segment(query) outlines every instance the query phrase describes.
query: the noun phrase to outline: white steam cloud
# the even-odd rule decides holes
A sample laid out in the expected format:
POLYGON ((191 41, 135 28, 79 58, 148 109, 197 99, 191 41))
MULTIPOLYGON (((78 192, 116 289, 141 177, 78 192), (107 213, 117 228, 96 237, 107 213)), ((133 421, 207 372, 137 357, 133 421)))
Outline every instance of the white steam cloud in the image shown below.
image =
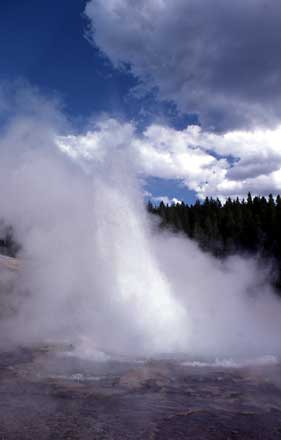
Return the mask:
POLYGON ((1 319, 1 336, 2 340, 24 343, 48 340, 67 340, 78 345, 82 342, 89 348, 121 353, 147 355, 165 352, 184 352, 191 355, 222 356, 280 355, 281 304, 264 282, 264 277, 254 261, 235 257, 222 263, 201 252, 196 245, 185 238, 159 231, 154 219, 150 219, 145 208, 137 176, 138 168, 133 150, 130 148, 131 126, 121 134, 109 128, 116 127, 111 120, 102 122, 108 129, 102 132, 99 123, 90 138, 96 140, 88 145, 66 134, 65 120, 55 105, 48 103, 48 118, 42 99, 31 93, 34 111, 27 113, 24 109, 11 117, 2 130, 0 150, 0 186, 6 190, 0 192, 0 212, 7 222, 13 225, 22 244, 20 270, 16 276, 13 295, 17 298, 17 314, 1 319))

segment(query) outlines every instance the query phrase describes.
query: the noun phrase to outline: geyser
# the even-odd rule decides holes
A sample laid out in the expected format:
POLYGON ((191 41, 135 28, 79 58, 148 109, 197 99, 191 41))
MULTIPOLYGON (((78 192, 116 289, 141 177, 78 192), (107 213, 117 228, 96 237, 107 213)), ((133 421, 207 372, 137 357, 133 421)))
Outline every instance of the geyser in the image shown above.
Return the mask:
MULTIPOLYGON (((123 149, 114 150, 114 145, 107 145, 102 158, 85 159, 78 144, 75 160, 60 147, 67 139, 52 137, 47 150, 34 148, 20 138, 13 146, 15 152, 22 147, 22 156, 8 155, 1 176, 9 188, 9 198, 2 202, 2 211, 7 221, 13 225, 22 244, 21 265, 16 282, 15 290, 19 300, 18 315, 5 323, 4 333, 21 341, 39 342, 45 339, 62 339, 78 344, 86 339, 93 350, 97 348, 112 352, 142 354, 151 354, 162 351, 185 350, 187 342, 188 317, 186 311, 173 294, 172 288, 158 264, 151 240, 149 224, 140 189, 131 163, 123 149)), ((18 120, 12 130, 18 129, 18 120)))
MULTIPOLYGON (((114 281, 109 298, 110 304, 125 311, 125 320, 129 325, 128 330, 124 329, 126 338, 130 341, 130 349, 142 353, 177 350, 183 351, 187 348, 188 325, 188 314, 173 293, 172 288, 165 275, 160 269, 153 247, 149 231, 149 226, 141 197, 131 179, 124 182, 118 173, 106 180, 98 181, 95 204, 101 212, 96 221, 95 231, 97 235, 96 245, 100 263, 105 268, 105 272, 111 272, 111 276, 114 281)), ((108 331, 110 332, 110 323, 108 331)))
POLYGON ((1 338, 6 342, 30 343, 47 341, 67 341, 84 348, 87 355, 96 350, 135 355, 150 355, 175 352, 187 353, 191 357, 244 357, 280 354, 281 304, 264 281, 264 275, 254 260, 234 257, 222 262, 202 253, 196 244, 179 235, 160 231, 155 223, 147 214, 138 175, 138 164, 132 148, 132 138, 136 137, 132 125, 105 119, 93 129, 90 136, 59 136, 62 118, 48 108, 48 118, 44 117, 45 108, 38 97, 33 100, 34 110, 31 115, 17 114, 7 124, 0 142, 0 185, 7 190, 0 193, 1 216, 13 226, 22 245, 20 268, 14 280, 13 293, 13 309, 18 313, 1 320, 1 338))

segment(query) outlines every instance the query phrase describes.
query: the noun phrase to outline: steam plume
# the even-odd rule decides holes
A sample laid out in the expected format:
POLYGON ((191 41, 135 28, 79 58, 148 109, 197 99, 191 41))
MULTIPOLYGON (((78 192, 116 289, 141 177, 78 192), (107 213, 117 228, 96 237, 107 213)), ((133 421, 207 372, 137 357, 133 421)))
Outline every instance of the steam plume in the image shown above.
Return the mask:
POLYGON ((86 147, 79 142, 79 137, 67 135, 68 124, 56 106, 29 92, 34 111, 24 109, 10 118, 3 128, 0 149, 0 186, 6 190, 0 193, 1 215, 13 226, 22 245, 20 269, 14 281, 14 295, 17 299, 15 316, 1 320, 1 334, 4 339, 23 343, 50 340, 66 340, 78 345, 83 341, 91 348, 130 354, 155 354, 163 352, 184 352, 196 356, 239 356, 280 354, 279 333, 281 329, 280 302, 265 284, 262 273, 257 270, 255 261, 234 257, 222 263, 201 252, 196 245, 185 238, 168 233, 160 233, 155 223, 147 214, 142 198, 135 159, 126 142, 127 138, 134 135, 130 125, 125 125, 122 132, 114 132, 118 124, 108 118, 95 127, 95 145, 86 147))

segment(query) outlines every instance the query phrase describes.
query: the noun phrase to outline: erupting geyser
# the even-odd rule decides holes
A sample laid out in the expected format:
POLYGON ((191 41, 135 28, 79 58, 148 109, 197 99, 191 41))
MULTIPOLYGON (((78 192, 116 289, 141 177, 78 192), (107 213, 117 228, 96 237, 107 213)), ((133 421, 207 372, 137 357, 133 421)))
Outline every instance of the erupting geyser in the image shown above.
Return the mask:
POLYGON ((127 310, 127 319, 134 324, 134 333, 138 337, 134 349, 138 352, 154 352, 186 351, 188 347, 187 341, 188 329, 188 318, 186 310, 177 300, 165 275, 160 269, 150 241, 149 227, 141 199, 136 192, 132 191, 133 184, 129 192, 104 182, 99 186, 99 207, 107 216, 107 220, 100 219, 97 226, 98 246, 105 266, 109 267, 114 271, 115 277, 114 291, 116 296, 115 300, 127 310))
POLYGON ((81 347, 87 355, 97 350, 140 356, 176 352, 187 353, 191 357, 249 357, 280 354, 281 309, 280 302, 265 282, 263 273, 253 259, 233 257, 222 262, 201 251, 194 242, 170 232, 161 232, 146 211, 135 158, 131 151, 132 126, 105 120, 86 136, 57 136, 53 119, 48 120, 39 113, 29 119, 15 118, 10 124, 0 146, 0 185, 8 190, 0 193, 1 214, 9 224, 13 225, 22 248, 20 256, 22 263, 14 281, 13 308, 17 313, 1 321, 1 335, 3 339, 22 343, 64 340, 81 347))

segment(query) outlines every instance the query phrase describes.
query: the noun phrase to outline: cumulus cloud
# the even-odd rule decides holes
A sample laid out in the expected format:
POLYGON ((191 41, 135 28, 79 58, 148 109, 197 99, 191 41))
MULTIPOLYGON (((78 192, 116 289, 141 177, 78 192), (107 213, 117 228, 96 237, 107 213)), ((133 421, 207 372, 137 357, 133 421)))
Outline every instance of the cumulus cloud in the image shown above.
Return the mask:
POLYGON ((148 126, 142 134, 137 133, 133 123, 121 123, 114 119, 107 118, 99 121, 93 130, 78 136, 72 135, 58 137, 57 142, 61 149, 75 159, 82 156, 86 161, 92 159, 101 160, 107 152, 108 146, 114 144, 117 150, 126 144, 126 154, 135 170, 141 175, 157 177, 165 179, 177 179, 188 188, 195 191, 200 198, 207 196, 219 197, 223 199, 229 196, 244 196, 250 191, 254 194, 267 195, 271 193, 276 194, 281 191, 281 126, 267 130, 258 129, 250 131, 236 130, 220 133, 206 131, 197 126, 189 126, 183 130, 177 130, 170 127, 154 124, 148 126))
POLYGON ((169 206, 173 205, 182 204, 182 201, 174 197, 173 198, 169 198, 169 197, 164 195, 158 196, 153 196, 153 194, 149 192, 145 192, 145 196, 149 198, 150 200, 151 201, 157 204, 161 203, 162 201, 165 205, 169 205, 169 206))
POLYGON ((141 0, 137 1, 125 0, 89 0, 85 12, 91 23, 89 34, 94 42, 116 67, 128 66, 134 76, 140 79, 142 88, 148 90, 157 87, 161 99, 174 101, 183 112, 197 112, 205 128, 214 127, 222 130, 267 124, 274 125, 281 117, 281 64, 280 51, 281 3, 275 0, 240 0, 228 2, 224 0, 141 0))
POLYGON ((157 125, 151 125, 145 132, 143 137, 135 142, 143 168, 146 173, 160 177, 181 179, 187 187, 197 192, 198 197, 215 196, 223 198, 230 196, 245 196, 249 190, 255 194, 267 195, 271 193, 275 194, 281 191, 281 126, 266 130, 258 129, 250 131, 235 130, 222 133, 208 132, 197 126, 189 126, 184 131, 157 125))

